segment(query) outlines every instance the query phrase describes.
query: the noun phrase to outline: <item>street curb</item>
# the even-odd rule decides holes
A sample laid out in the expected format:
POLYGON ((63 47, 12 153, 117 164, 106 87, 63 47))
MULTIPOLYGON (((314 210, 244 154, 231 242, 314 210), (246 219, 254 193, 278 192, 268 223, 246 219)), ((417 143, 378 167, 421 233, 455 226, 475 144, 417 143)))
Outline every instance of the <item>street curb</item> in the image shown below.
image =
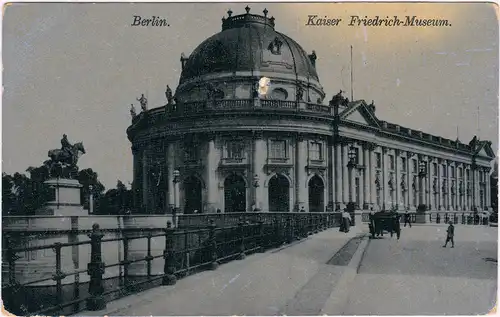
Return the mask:
POLYGON ((350 287, 354 280, 358 272, 367 247, 370 241, 366 235, 363 235, 363 239, 359 246, 338 282, 333 291, 321 310, 320 314, 334 316, 343 315, 343 311, 348 299, 350 291, 350 287))

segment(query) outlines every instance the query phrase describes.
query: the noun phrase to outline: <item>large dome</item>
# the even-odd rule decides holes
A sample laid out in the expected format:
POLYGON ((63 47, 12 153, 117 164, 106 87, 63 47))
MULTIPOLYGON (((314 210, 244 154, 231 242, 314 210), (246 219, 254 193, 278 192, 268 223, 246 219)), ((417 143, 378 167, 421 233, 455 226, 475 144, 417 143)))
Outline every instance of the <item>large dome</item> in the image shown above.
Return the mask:
POLYGON ((306 79, 319 81, 317 73, 312 61, 315 57, 310 57, 299 44, 289 37, 274 30, 274 17, 267 18, 267 10, 264 10, 264 16, 250 14, 247 6, 245 15, 231 16, 232 12, 228 11, 229 17, 222 19, 222 31, 214 35, 203 42, 196 48, 185 62, 180 80, 180 84, 190 79, 209 74, 245 71, 255 71, 287 74, 306 79))

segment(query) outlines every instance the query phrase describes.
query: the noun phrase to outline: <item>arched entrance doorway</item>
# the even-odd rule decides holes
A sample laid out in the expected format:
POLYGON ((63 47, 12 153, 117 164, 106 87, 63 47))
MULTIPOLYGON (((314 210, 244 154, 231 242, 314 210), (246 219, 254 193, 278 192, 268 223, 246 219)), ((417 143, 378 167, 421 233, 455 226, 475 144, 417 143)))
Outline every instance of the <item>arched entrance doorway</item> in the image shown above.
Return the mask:
POLYGON ((309 212, 324 212, 324 184, 322 180, 319 176, 315 175, 310 180, 308 184, 309 196, 309 212))
POLYGON ((202 186, 201 182, 198 178, 194 176, 190 176, 184 180, 184 197, 185 201, 184 208, 184 214, 193 214, 194 210, 198 210, 198 214, 202 212, 202 186))
POLYGON ((289 190, 290 184, 287 178, 282 175, 277 174, 272 177, 269 182, 268 189, 269 208, 269 212, 290 212, 289 203, 289 190))
POLYGON ((246 187, 244 179, 240 175, 232 174, 225 179, 224 184, 224 210, 226 213, 233 212, 246 212, 246 187))

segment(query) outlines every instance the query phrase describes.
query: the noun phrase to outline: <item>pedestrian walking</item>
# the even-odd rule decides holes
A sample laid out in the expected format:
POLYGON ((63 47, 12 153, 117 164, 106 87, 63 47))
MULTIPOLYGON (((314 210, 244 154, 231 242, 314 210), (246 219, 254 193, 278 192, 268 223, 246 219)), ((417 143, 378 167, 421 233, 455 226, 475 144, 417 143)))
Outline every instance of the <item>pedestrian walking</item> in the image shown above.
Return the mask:
POLYGON ((454 248, 454 227, 453 222, 450 221, 447 230, 447 236, 445 244, 443 247, 444 248, 446 248, 448 242, 451 242, 452 245, 451 248, 454 248))
POLYGON ((344 224, 344 232, 347 233, 349 232, 350 228, 351 219, 351 215, 347 212, 347 209, 344 209, 344 211, 342 215, 343 220, 344 224))
POLYGON ((408 209, 406 209, 405 218, 404 228, 408 224, 410 228, 412 227, 411 222, 411 214, 410 214, 408 209))

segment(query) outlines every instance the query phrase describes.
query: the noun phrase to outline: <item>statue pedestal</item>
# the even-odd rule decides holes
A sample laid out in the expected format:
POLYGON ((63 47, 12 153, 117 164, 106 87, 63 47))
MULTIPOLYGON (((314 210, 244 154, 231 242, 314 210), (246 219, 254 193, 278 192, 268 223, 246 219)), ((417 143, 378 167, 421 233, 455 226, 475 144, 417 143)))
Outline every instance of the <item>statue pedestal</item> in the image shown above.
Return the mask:
POLYGON ((43 209, 43 213, 45 214, 57 216, 78 216, 87 215, 88 213, 83 207, 80 200, 80 190, 82 186, 77 180, 73 179, 56 178, 58 179, 50 179, 44 182, 47 185, 56 193, 52 195, 52 200, 48 201, 43 209))

